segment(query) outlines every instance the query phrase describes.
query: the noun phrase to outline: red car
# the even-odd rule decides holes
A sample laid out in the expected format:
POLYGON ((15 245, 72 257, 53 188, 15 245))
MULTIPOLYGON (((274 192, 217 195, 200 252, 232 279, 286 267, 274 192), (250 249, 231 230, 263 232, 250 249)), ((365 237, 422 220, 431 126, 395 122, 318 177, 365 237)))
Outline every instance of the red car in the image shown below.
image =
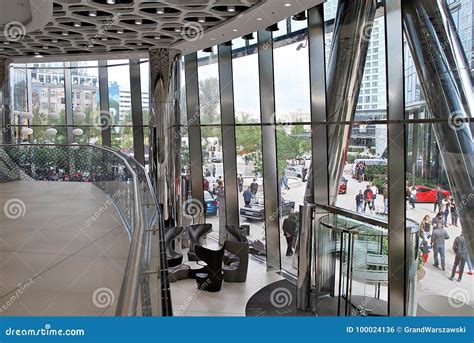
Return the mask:
MULTIPOLYGON (((419 203, 434 203, 436 202, 436 198, 437 190, 424 186, 415 186, 417 191, 416 196, 416 202, 419 203)), ((442 192, 445 197, 449 197, 450 193, 446 190, 442 190, 442 192)))
POLYGON ((339 187, 339 194, 346 194, 347 192, 347 185, 348 181, 345 177, 341 177, 339 187))

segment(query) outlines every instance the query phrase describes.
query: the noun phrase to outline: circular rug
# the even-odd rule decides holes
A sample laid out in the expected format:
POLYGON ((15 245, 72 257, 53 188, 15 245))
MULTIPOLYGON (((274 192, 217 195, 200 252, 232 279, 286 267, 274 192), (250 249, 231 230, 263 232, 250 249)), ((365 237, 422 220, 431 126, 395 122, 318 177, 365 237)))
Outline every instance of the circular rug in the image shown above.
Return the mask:
POLYGON ((315 314, 311 312, 300 311, 296 309, 296 292, 297 290, 296 285, 287 280, 281 280, 268 285, 261 289, 250 298, 246 306, 246 316, 314 316, 315 314))

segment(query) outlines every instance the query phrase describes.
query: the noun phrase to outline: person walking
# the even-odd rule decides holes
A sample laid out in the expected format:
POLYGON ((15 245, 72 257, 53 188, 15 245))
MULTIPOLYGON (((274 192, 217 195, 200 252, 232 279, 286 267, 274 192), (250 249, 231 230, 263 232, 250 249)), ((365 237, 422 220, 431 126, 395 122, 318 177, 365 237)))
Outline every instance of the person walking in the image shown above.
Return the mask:
POLYGON ((364 193, 363 195, 363 193, 361 189, 358 194, 357 194, 355 199, 356 203, 356 212, 359 213, 363 213, 364 193))
POLYGON ((376 202, 377 196, 379 192, 378 188, 372 181, 370 188, 373 194, 373 198, 372 203, 373 210, 376 210, 376 202))
POLYGON ((388 179, 385 179, 385 183, 383 187, 384 206, 384 213, 382 214, 388 215, 388 179))
POLYGON ((447 223, 449 214, 450 204, 448 199, 444 198, 442 201, 442 211, 441 209, 443 216, 443 223, 444 227, 448 227, 447 223))
POLYGON ((257 194, 258 190, 258 185, 256 177, 255 179, 254 177, 253 181, 250 186, 250 189, 254 197, 257 194))
POLYGON ((307 177, 308 169, 305 167, 303 167, 302 172, 302 181, 305 182, 307 181, 307 177))
POLYGON ((437 209, 437 207, 439 212, 441 210, 442 200, 444 199, 444 195, 442 191, 440 186, 437 187, 436 200, 434 204, 434 208, 433 212, 436 212, 437 209))
POLYGON ((425 264, 428 262, 429 254, 430 249, 429 248, 427 240, 423 239, 422 240, 420 246, 420 250, 422 253, 423 260, 425 264))
POLYGON ((416 197, 417 191, 415 186, 412 186, 410 190, 410 203, 412 207, 412 209, 415 209, 416 197))
POLYGON ((288 184, 288 178, 285 173, 284 175, 283 173, 282 180, 282 186, 285 187, 286 190, 290 190, 290 188, 288 184))
POLYGON ((431 245, 433 246, 434 258, 434 262, 433 266, 439 269, 439 265, 438 254, 441 259, 441 265, 443 272, 445 269, 445 241, 449 239, 449 235, 443 226, 437 225, 433 230, 431 238, 431 245))
POLYGON ((458 218, 457 207, 453 197, 451 196, 450 195, 449 202, 449 206, 451 218, 451 225, 457 227, 458 218))
POLYGON ((373 203, 373 193, 370 187, 370 185, 367 185, 367 187, 365 191, 364 192, 364 213, 366 210, 368 205, 370 211, 371 210, 373 209, 372 201, 373 203))
POLYGON ((427 241, 430 237, 431 227, 431 219, 427 214, 422 220, 420 224, 420 238, 427 241))
POLYGON ((248 187, 246 191, 244 191, 243 195, 245 206, 246 207, 251 207, 250 205, 252 200, 254 196, 253 192, 251 191, 251 187, 248 187))
POLYGON ((451 275, 450 280, 453 281, 457 270, 458 264, 460 268, 459 271, 459 275, 457 281, 461 282, 465 264, 469 253, 465 239, 462 232, 454 241, 453 245, 453 249, 455 253, 455 259, 451 275))
POLYGON ((287 247, 286 256, 292 256, 293 254, 292 246, 294 238, 295 238, 297 225, 295 218, 295 214, 294 213, 290 213, 290 215, 284 220, 283 225, 283 232, 287 242, 287 247))
POLYGON ((237 177, 239 192, 241 193, 243 191, 243 187, 244 181, 242 174, 239 174, 238 179, 237 177))

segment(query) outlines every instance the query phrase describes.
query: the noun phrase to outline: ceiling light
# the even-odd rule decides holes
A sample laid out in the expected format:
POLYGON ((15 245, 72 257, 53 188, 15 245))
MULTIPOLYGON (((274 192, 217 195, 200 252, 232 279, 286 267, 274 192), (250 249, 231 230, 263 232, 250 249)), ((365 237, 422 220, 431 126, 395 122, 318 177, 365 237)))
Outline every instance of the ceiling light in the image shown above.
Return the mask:
POLYGON ((165 12, 163 7, 159 7, 161 8, 157 8, 156 13, 159 14, 164 14, 164 12, 165 12))
POLYGON ((233 29, 233 32, 238 32, 238 29, 233 29))
POLYGON ((58 43, 58 40, 56 39, 52 39, 51 42, 54 43, 58 43))
POLYGON ((39 53, 41 52, 34 52, 34 57, 37 58, 43 58, 43 56, 39 53))
POLYGON ((262 21, 264 19, 260 17, 256 19, 258 20, 256 21, 262 21))
POLYGON ((277 23, 272 25, 271 25, 264 30, 271 32, 274 32, 279 30, 278 24, 277 23))
POLYGON ((79 22, 74 22, 74 27, 81 27, 81 23, 79 22))
POLYGON ((213 53, 213 48, 212 47, 208 47, 208 48, 203 49, 203 52, 208 53, 213 53))
POLYGON ((135 24, 138 25, 142 25, 142 20, 140 19, 135 19, 135 24))
POLYGON ((160 40, 161 38, 161 36, 159 35, 157 35, 155 36, 154 37, 155 40, 160 40))
POLYGON ((285 2, 284 7, 291 7, 292 6, 291 3, 286 3, 285 2))
POLYGON ((292 19, 296 21, 302 21, 307 20, 307 17, 305 11, 304 11, 302 12, 301 12, 293 16, 292 19))
POLYGON ((111 5, 115 4, 115 0, 106 0, 106 3, 111 5))
POLYGON ((242 39, 247 40, 253 40, 254 38, 254 37, 253 33, 249 33, 251 34, 244 35, 242 38, 242 39))
POLYGON ((108 39, 108 38, 104 36, 104 37, 101 38, 102 41, 107 41, 108 39))
POLYGON ((60 33, 62 34, 60 35, 67 36, 69 35, 68 31, 64 31, 60 33))
POLYGON ((50 48, 48 46, 44 46, 42 47, 44 50, 48 50, 50 48))
POLYGON ((4 41, 3 44, 5 45, 9 45, 9 41, 4 41))
POLYGON ((201 23, 205 23, 206 22, 206 18, 202 17, 198 19, 198 22, 201 23))
POLYGON ((122 29, 117 29, 116 33, 119 34, 123 34, 124 32, 124 30, 122 29))
POLYGON ((137 42, 136 45, 138 46, 142 46, 142 43, 141 42, 137 42))
POLYGON ((235 12, 236 10, 235 6, 228 6, 227 9, 228 12, 235 12))
POLYGON ((174 31, 177 33, 180 33, 181 32, 181 28, 177 27, 176 27, 174 31))
POLYGON ((89 11, 89 16, 92 17, 96 17, 97 15, 97 11, 89 11))

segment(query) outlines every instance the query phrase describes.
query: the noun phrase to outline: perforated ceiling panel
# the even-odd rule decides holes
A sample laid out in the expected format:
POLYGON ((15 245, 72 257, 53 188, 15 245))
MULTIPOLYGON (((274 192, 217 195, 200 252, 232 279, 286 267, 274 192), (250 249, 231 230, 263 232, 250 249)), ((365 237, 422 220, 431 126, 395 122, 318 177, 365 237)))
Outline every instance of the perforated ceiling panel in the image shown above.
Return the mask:
POLYGON ((47 55, 139 51, 148 50, 151 46, 166 47, 183 40, 198 40, 204 31, 229 19, 265 0, 162 0, 158 1, 120 0, 53 0, 53 19, 41 29, 30 32, 15 18, 1 28, 0 47, 0 55, 15 56, 47 55))

